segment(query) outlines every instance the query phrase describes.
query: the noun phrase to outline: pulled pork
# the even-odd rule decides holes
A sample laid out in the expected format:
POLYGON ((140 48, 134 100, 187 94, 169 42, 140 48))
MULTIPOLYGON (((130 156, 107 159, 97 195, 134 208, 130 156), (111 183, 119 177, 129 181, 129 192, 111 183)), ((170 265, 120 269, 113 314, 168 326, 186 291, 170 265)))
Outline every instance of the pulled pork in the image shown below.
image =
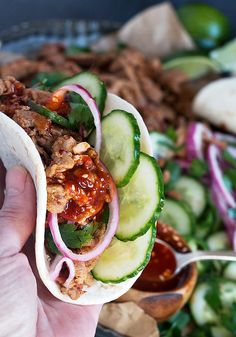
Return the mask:
POLYGON ((165 132, 170 124, 176 129, 182 124, 184 115, 186 122, 194 118, 191 106, 192 100, 197 91, 207 83, 216 78, 216 75, 210 74, 203 78, 193 81, 189 81, 184 73, 176 70, 164 70, 159 58, 148 58, 138 51, 132 48, 126 48, 118 52, 112 51, 105 53, 88 52, 68 53, 66 48, 63 44, 58 43, 54 44, 47 44, 40 49, 35 60, 19 59, 0 67, 0 74, 4 75, 12 75, 30 86, 32 78, 37 74, 41 72, 59 72, 69 76, 72 76, 82 70, 88 70, 98 74, 105 83, 109 91, 125 99, 136 107, 143 116, 146 124, 150 131, 154 130, 165 132))

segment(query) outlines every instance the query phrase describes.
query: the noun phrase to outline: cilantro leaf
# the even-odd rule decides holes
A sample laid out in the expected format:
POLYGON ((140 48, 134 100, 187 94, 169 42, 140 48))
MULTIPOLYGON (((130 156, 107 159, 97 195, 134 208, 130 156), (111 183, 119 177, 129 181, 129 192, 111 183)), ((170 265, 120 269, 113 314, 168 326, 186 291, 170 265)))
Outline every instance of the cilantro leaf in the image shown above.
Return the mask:
POLYGON ((175 142, 176 142, 177 138, 177 134, 175 130, 171 125, 170 127, 168 127, 166 131, 166 135, 175 142))
POLYGON ((69 99, 71 110, 71 111, 68 116, 69 121, 71 125, 73 125, 75 129, 77 129, 81 128, 81 126, 86 129, 87 132, 94 128, 94 119, 92 114, 88 106, 82 98, 81 96, 75 93, 70 93, 69 95, 69 99))
POLYGON ((206 161, 199 159, 194 159, 191 163, 190 167, 189 168, 189 173, 193 176, 197 178, 199 178, 205 175, 208 171, 208 166, 206 161))
POLYGON ((226 311, 221 313, 220 318, 221 316, 221 322, 222 324, 226 329, 234 334, 236 330, 236 303, 232 303, 231 307, 226 311))
MULTIPOLYGON (((90 241, 93 237, 93 235, 98 228, 98 225, 93 222, 80 229, 77 229, 77 226, 73 224, 65 224, 59 225, 60 232, 63 240, 65 243, 67 247, 77 249, 81 248, 84 244, 90 241)), ((46 244, 48 248, 52 253, 56 254, 60 254, 53 240, 53 238, 50 229, 46 229, 45 236, 46 244)))
POLYGON ((236 189, 236 170, 233 168, 226 168, 224 171, 224 177, 227 177, 231 184, 231 187, 234 189, 236 189))
POLYGON ((70 103, 71 108, 71 112, 68 115, 68 119, 70 123, 70 124, 74 126, 74 128, 78 128, 82 126, 83 125, 86 130, 89 131, 94 127, 94 122, 93 117, 90 110, 87 105, 79 103, 70 103))
POLYGON ((31 86, 32 86, 37 89, 44 90, 49 90, 53 89, 54 86, 62 81, 68 77, 68 76, 63 73, 59 72, 46 73, 42 72, 37 74, 36 75, 31 82, 31 86))
POLYGON ((159 325, 160 336, 163 337, 181 337, 182 335, 182 331, 187 325, 190 321, 190 315, 186 312, 182 310, 178 312, 174 315, 167 321, 160 324, 159 325))
POLYGON ((219 284, 217 280, 212 280, 211 285, 205 295, 205 299, 209 306, 216 312, 218 312, 222 309, 222 305, 220 297, 220 289, 219 284))
POLYGON ((87 53, 91 52, 91 49, 87 47, 80 47, 76 45, 69 45, 66 50, 66 52, 65 50, 66 55, 71 56, 81 53, 87 53))

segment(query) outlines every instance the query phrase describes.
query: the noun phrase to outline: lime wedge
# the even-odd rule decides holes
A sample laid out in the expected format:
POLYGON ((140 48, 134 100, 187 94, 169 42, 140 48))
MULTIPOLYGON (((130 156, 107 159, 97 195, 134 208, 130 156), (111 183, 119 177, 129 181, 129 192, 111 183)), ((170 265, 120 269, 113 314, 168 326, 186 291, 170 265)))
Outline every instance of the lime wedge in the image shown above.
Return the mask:
POLYGON ((179 70, 183 72, 187 75, 189 79, 195 79, 202 76, 209 72, 213 72, 218 73, 221 69, 217 62, 206 57, 202 56, 185 56, 187 57, 182 57, 174 59, 165 63, 164 64, 164 69, 167 70, 174 69, 179 70))
POLYGON ((220 48, 213 50, 210 54, 211 59, 216 61, 220 64, 222 69, 225 71, 235 72, 236 70, 236 39, 234 39, 220 48))

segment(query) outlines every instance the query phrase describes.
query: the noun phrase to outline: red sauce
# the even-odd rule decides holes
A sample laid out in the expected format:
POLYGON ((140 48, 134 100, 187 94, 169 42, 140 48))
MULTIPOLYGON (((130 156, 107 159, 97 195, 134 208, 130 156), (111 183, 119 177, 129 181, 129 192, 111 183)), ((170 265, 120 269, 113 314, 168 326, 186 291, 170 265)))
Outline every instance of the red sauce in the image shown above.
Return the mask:
POLYGON ((54 111, 63 116, 67 116, 71 110, 70 107, 69 101, 68 103, 65 98, 65 93, 66 92, 58 90, 60 91, 57 91, 53 94, 51 96, 46 104, 46 107, 52 111, 54 111))
POLYGON ((171 278, 173 274, 176 267, 176 261, 174 255, 169 248, 159 243, 155 243, 154 248, 152 252, 151 259, 149 263, 139 278, 134 285, 134 288, 145 291, 157 291, 166 290, 166 287, 173 287, 178 281, 178 276, 171 278))
POLYGON ((67 191, 70 193, 71 197, 70 201, 67 204, 62 214, 61 212, 61 217, 68 220, 80 222, 82 220, 89 217, 93 217, 100 212, 103 207, 105 202, 110 198, 109 194, 110 176, 95 165, 93 163, 89 156, 83 156, 87 158, 84 163, 84 164, 66 172, 64 185, 67 191), (92 164, 92 168, 88 169, 92 164))

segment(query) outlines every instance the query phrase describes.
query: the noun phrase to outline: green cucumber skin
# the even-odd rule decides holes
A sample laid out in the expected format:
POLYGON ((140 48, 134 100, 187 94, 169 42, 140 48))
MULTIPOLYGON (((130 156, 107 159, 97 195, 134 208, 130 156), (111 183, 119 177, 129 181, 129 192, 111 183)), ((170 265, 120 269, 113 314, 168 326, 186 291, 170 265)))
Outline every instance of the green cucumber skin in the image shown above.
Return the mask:
POLYGON ((134 277, 146 267, 149 262, 151 258, 151 254, 153 249, 156 237, 156 228, 154 224, 152 227, 152 234, 149 245, 147 249, 146 257, 145 259, 136 270, 122 278, 115 280, 110 280, 104 279, 97 277, 93 270, 91 272, 94 278, 95 279, 104 283, 117 284, 125 281, 129 279, 134 277))
POLYGON ((143 235, 148 231, 151 226, 155 225, 155 224, 159 217, 164 206, 164 185, 162 173, 160 168, 155 159, 147 154, 140 152, 140 154, 147 158, 152 164, 152 165, 155 169, 157 176, 158 186, 159 202, 151 217, 150 218, 147 223, 144 224, 144 225, 139 232, 131 236, 127 237, 117 234, 114 236, 121 241, 132 241, 139 237, 143 235))
MULTIPOLYGON (((190 229, 188 234, 182 235, 187 238, 192 236, 193 235, 194 235, 196 228, 196 219, 194 214, 192 211, 191 207, 183 200, 177 200, 169 198, 165 199, 168 200, 169 200, 178 204, 178 206, 182 208, 187 215, 190 221, 190 229)), ((178 231, 177 227, 173 226, 172 227, 178 231)), ((164 223, 164 222, 169 224, 161 219, 159 220, 164 223)))
POLYGON ((101 115, 104 110, 107 96, 107 90, 105 85, 103 81, 96 75, 87 71, 82 71, 75 75, 67 78, 58 84, 54 87, 53 86, 53 91, 56 90, 65 85, 74 84, 80 84, 79 81, 80 77, 84 76, 85 75, 90 76, 97 79, 100 83, 100 97, 95 99, 99 109, 101 115))
POLYGON ((196 218, 191 208, 188 203, 183 200, 178 200, 178 202, 183 209, 185 210, 189 217, 191 222, 191 229, 189 235, 194 235, 196 230, 196 218))
MULTIPOLYGON (((184 201, 190 206, 194 215, 198 218, 202 215, 206 207, 207 203, 207 194, 206 189, 203 185, 202 183, 198 182, 199 181, 195 178, 190 176, 184 175, 183 175, 178 179, 177 184, 181 179, 183 180, 187 180, 189 183, 190 186, 192 180, 196 185, 199 185, 199 188, 202 189, 203 193, 204 203, 204 205, 201 211, 195 212, 188 200, 185 200, 184 194, 181 195, 184 201)), ((175 189, 181 194, 181 191, 177 188, 176 188, 177 186, 173 188, 175 189)))
POLYGON ((133 155, 133 163, 130 167, 123 180, 115 185, 119 188, 126 186, 129 182, 136 170, 139 164, 140 152, 140 142, 141 136, 139 127, 137 121, 133 115, 132 114, 120 109, 118 110, 112 110, 107 116, 103 117, 103 118, 102 122, 112 117, 114 115, 112 114, 124 113, 132 127, 134 136, 133 139, 134 152, 133 155))

